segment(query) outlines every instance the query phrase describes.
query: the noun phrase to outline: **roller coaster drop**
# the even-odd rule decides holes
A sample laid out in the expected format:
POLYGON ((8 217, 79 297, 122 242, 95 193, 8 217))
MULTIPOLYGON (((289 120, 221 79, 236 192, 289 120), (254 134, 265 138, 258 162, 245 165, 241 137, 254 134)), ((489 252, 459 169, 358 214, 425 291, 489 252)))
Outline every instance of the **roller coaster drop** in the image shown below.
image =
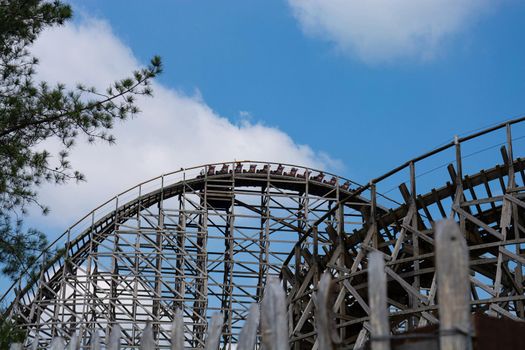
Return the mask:
POLYGON ((201 166, 160 176, 120 194, 91 212, 60 236, 50 247, 65 247, 65 251, 46 261, 37 280, 18 283, 4 295, 3 300, 11 300, 10 313, 17 316, 27 330, 29 344, 36 338, 42 347, 54 336, 70 337, 76 331, 82 339, 88 339, 97 331, 104 333, 117 323, 121 326, 126 347, 137 347, 136 341, 146 322, 151 322, 160 348, 168 347, 169 331, 175 308, 182 308, 186 325, 186 343, 193 348, 202 348, 208 319, 213 312, 222 311, 224 318, 222 346, 228 350, 235 344, 249 305, 260 300, 266 279, 271 275, 279 275, 287 294, 291 349, 311 349, 316 340, 312 295, 322 272, 329 270, 336 282, 333 310, 341 348, 360 347, 368 337, 367 252, 379 251, 384 255, 388 280, 388 296, 391 330, 399 332, 438 321, 435 279, 433 221, 454 216, 468 242, 470 255, 471 309, 514 319, 525 319, 523 274, 525 235, 525 173, 525 160, 513 155, 518 152, 512 133, 524 124, 522 117, 454 141, 408 162, 365 185, 308 168, 273 163, 239 162, 201 166), (500 160, 473 175, 464 175, 464 144, 485 138, 501 137, 500 160), (418 167, 422 162, 444 155, 452 162, 444 168, 447 180, 441 187, 432 186, 427 193, 417 192, 418 167), (381 194, 378 187, 397 177, 402 177, 399 201, 381 194))

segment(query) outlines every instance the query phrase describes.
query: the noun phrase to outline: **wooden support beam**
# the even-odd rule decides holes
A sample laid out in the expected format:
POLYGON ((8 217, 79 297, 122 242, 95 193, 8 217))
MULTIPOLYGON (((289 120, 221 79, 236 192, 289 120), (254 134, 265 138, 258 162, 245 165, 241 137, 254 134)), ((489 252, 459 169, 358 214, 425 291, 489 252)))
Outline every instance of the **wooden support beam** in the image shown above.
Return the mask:
POLYGON ((499 232, 492 228, 491 227, 474 216, 468 213, 464 210, 462 209, 458 206, 454 206, 454 211, 455 211, 462 216, 463 216, 468 220, 482 228, 487 232, 497 238, 501 240, 503 240, 503 236, 499 232))

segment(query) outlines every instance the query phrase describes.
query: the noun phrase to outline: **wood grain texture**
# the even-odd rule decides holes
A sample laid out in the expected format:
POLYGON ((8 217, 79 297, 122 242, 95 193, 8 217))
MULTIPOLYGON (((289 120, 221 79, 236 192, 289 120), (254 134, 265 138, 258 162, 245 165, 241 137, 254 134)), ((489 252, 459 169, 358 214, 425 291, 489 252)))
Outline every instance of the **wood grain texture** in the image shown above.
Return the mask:
POLYGON ((472 346, 469 334, 471 330, 470 300, 469 299, 470 291, 468 257, 468 252, 466 242, 460 231, 458 224, 452 220, 445 220, 436 223, 436 260, 440 322, 440 349, 445 350, 469 350, 472 346))
POLYGON ((374 251, 368 254, 368 289, 370 313, 371 342, 372 350, 390 350, 390 341, 388 338, 390 334, 390 329, 388 321, 387 296, 387 288, 385 268, 383 254, 379 252, 374 251))

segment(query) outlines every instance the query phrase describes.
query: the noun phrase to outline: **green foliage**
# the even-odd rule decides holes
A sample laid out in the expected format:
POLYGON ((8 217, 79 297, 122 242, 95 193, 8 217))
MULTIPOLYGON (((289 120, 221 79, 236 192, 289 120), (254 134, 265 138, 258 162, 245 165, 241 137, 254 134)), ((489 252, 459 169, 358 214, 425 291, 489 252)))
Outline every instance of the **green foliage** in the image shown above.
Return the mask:
POLYGON ((126 120, 139 112, 134 97, 141 95, 151 96, 151 80, 162 71, 160 57, 154 57, 148 66, 133 73, 131 77, 114 82, 103 92, 80 84, 74 88, 68 88, 62 84, 51 86, 45 82, 38 82, 35 78, 38 60, 30 54, 30 47, 41 31, 48 27, 62 24, 72 16, 71 8, 59 1, 47 2, 40 0, 0 0, 0 261, 3 265, 2 272, 13 279, 33 264, 47 243, 45 235, 33 229, 23 231, 22 218, 28 205, 33 204, 39 206, 45 215, 49 209, 38 201, 37 187, 46 182, 61 184, 71 180, 83 181, 84 177, 81 172, 73 169, 68 159, 70 150, 79 136, 84 135, 90 143, 97 139, 112 143, 116 140, 109 132, 116 120, 126 120), (63 148, 55 155, 46 150, 37 150, 36 146, 50 138, 59 139, 63 148))
POLYGON ((0 349, 9 349, 10 343, 22 343, 25 339, 25 332, 18 326, 18 322, 10 318, 6 318, 1 312, 0 317, 0 349))
POLYGON ((4 216, 0 218, 0 237, 3 237, 0 241, 0 260, 3 264, 1 272, 12 279, 18 278, 21 266, 25 268, 29 267, 33 267, 30 272, 28 271, 27 277, 36 273, 35 269, 38 265, 34 264, 41 252, 45 249, 47 241, 44 234, 34 229, 30 229, 26 231, 22 231, 22 222, 18 219, 14 228, 11 221, 8 217, 4 216))

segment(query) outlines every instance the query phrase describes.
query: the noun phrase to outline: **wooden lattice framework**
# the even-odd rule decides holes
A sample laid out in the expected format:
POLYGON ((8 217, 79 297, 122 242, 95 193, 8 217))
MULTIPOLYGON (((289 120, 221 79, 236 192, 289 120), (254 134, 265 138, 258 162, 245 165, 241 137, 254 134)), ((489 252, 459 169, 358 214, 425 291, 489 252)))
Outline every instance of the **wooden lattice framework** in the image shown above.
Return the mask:
POLYGON ((3 296, 3 300, 12 300, 10 310, 27 329, 29 342, 37 339, 43 347, 54 336, 70 337, 75 331, 86 341, 97 331, 104 333, 117 323, 122 327, 125 347, 137 347, 138 336, 147 322, 151 322, 159 347, 168 347, 169 330, 175 309, 182 308, 186 325, 186 343, 193 348, 202 348, 207 323, 213 312, 220 311, 224 314, 223 347, 229 350, 235 342, 250 304, 260 300, 266 279, 271 275, 281 276, 288 298, 290 344, 293 349, 317 348, 312 295, 323 271, 330 271, 336 284, 333 300, 333 314, 341 348, 360 348, 368 338, 367 252, 380 251, 386 260, 391 330, 400 332, 438 321, 434 261, 433 221, 452 216, 458 221, 469 246, 471 275, 472 309, 515 319, 525 319, 523 284, 525 229, 523 213, 525 209, 525 160, 513 155, 520 152, 513 143, 512 132, 525 118, 507 122, 454 141, 410 161, 365 185, 305 167, 264 162, 237 162, 205 165, 160 176, 120 194, 91 212, 60 236, 51 246, 66 248, 43 267, 37 280, 19 282, 3 296), (499 161, 469 176, 464 175, 462 146, 471 141, 495 134, 503 137, 499 161), (446 168, 448 181, 425 192, 417 192, 418 164, 451 150, 453 158, 446 168), (399 185, 400 201, 387 197, 377 189, 403 172, 409 172, 399 185))
POLYGON ((337 288, 333 298, 333 315, 341 342, 340 347, 358 349, 363 347, 369 335, 369 308, 367 294, 367 253, 373 251, 381 252, 386 262, 385 270, 388 277, 388 298, 390 326, 394 333, 401 333, 439 321, 436 293, 436 278, 434 260, 434 222, 448 217, 456 219, 467 242, 470 256, 471 310, 522 321, 525 315, 523 273, 525 238, 525 186, 525 159, 514 157, 512 125, 524 119, 519 119, 461 138, 408 162, 380 177, 371 181, 326 213, 296 245, 283 266, 282 275, 288 291, 290 318, 290 339, 293 350, 317 348, 312 295, 321 273, 328 270, 336 279, 337 288), (501 164, 488 168, 469 176, 463 174, 462 144, 502 129, 505 141, 500 142, 501 164), (446 167, 450 179, 443 186, 432 188, 427 194, 416 191, 416 164, 447 150, 454 150, 456 160, 446 167), (408 170, 408 180, 398 186, 403 201, 398 207, 386 209, 378 205, 379 193, 376 189, 382 182, 404 170, 408 170), (370 190, 369 202, 362 207, 364 222, 362 228, 351 233, 346 232, 344 215, 346 202, 370 190), (318 227, 328 222, 329 238, 318 234, 318 227))

